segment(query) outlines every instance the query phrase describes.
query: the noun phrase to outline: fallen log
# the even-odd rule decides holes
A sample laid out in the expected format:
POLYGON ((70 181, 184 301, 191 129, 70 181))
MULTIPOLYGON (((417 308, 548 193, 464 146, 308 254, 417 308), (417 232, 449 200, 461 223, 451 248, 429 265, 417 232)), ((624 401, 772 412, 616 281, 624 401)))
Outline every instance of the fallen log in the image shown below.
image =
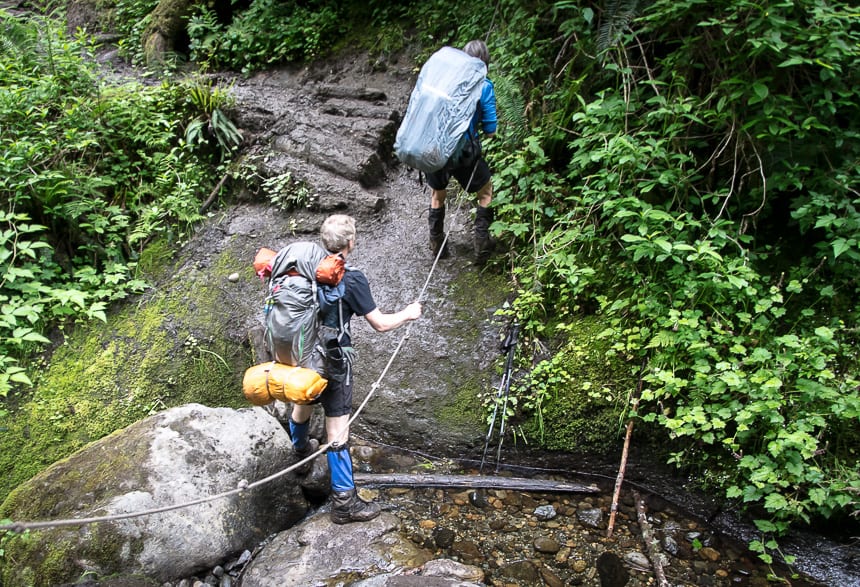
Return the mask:
POLYGON ((600 491, 597 486, 540 479, 536 479, 475 475, 444 475, 422 474, 375 474, 355 473, 354 477, 357 484, 369 487, 449 488, 495 489, 521 491, 539 493, 596 493, 600 491))

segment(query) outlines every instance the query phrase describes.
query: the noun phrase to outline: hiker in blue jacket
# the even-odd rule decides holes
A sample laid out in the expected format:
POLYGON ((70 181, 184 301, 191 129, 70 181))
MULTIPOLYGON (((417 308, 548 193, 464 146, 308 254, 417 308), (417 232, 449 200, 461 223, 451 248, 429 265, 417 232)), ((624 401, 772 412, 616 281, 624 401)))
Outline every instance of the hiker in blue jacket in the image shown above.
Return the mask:
MULTIPOLYGON (((337 524, 371 520, 380 514, 378 504, 361 500, 356 491, 348 442, 349 436, 349 422, 352 412, 353 386, 351 370, 347 364, 343 378, 328 375, 328 386, 312 404, 302 405, 294 404, 289 421, 289 430, 294 449, 301 459, 317 451, 319 444, 316 439, 308 439, 309 424, 314 404, 320 403, 324 408, 327 442, 331 444, 326 453, 331 478, 332 498, 331 520, 337 524)), ((351 348, 350 330, 349 326, 352 316, 363 316, 374 330, 381 332, 392 330, 420 317, 422 310, 421 303, 415 302, 394 313, 382 313, 374 301, 367 278, 362 271, 349 267, 343 278, 344 290, 338 320, 342 322, 344 333, 339 345, 343 348, 351 348)), ((355 246, 356 230, 354 218, 346 215, 337 214, 328 217, 323 223, 320 233, 322 245, 331 253, 339 253, 346 259, 355 246)), ((338 312, 336 304, 332 311, 338 312)), ((324 315, 323 322, 329 322, 324 315)))
MULTIPOLYGON (((444 228, 446 190, 452 175, 467 192, 476 194, 478 203, 474 225, 474 242, 477 266, 485 264, 491 252, 489 229, 493 216, 489 206, 492 199, 492 178, 490 168, 482 155, 478 133, 482 132, 487 136, 493 136, 497 127, 496 101, 493 83, 485 78, 478 106, 467 131, 472 151, 470 157, 463 157, 457 162, 450 162, 442 170, 426 174, 426 181, 432 190, 429 214, 430 246, 434 256, 445 258, 449 256, 447 246, 443 246, 445 237, 444 228)), ((480 59, 489 67, 489 50, 482 40, 472 40, 464 46, 463 51, 472 56, 480 59)))

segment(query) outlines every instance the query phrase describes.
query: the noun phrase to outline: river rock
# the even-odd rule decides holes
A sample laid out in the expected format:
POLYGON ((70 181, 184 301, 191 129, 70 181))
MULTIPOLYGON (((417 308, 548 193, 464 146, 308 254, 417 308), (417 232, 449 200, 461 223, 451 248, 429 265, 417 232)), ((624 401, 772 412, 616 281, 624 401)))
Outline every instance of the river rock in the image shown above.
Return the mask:
POLYGON ((448 528, 442 527, 434 530, 433 535, 434 541, 437 546, 442 549, 449 548, 454 542, 456 535, 454 531, 448 528))
POLYGON ((474 542, 468 541, 455 541, 451 549, 453 554, 468 562, 475 562, 477 563, 482 561, 483 557, 479 547, 474 542))
POLYGON ((349 583, 349 587, 482 587, 484 583, 464 582, 458 579, 454 579, 445 577, 429 577, 414 575, 393 575, 391 576, 381 576, 356 582, 349 583))
POLYGON ((583 525, 595 528, 600 527, 603 519, 603 511, 599 508, 588 508, 588 509, 577 510, 577 518, 583 525))
POLYGON ((629 580, 629 574, 623 562, 619 556, 611 552, 607 551, 599 556, 597 560, 596 565, 600 580, 601 587, 623 587, 629 580))
POLYGON ((704 559, 713 562, 717 562, 720 558, 720 553, 715 549, 711 547, 707 546, 699 550, 699 555, 704 559))
POLYGON ((534 510, 534 514, 538 520, 544 521, 551 520, 557 516, 557 513, 555 509, 551 504, 540 506, 534 510))
MULTIPOLYGON (((278 472, 290 464, 291 442, 281 425, 260 408, 232 409, 189 404, 151 416, 96 442, 52 466, 18 488, 3 505, 7 516, 20 521, 112 516, 182 504, 228 491, 278 472)), ((201 568, 212 568, 235 552, 254 547, 266 536, 289 526, 305 515, 308 505, 292 474, 287 474, 259 487, 220 499, 156 514, 77 527, 50 529, 31 534, 24 540, 11 538, 4 544, 6 555, 16 559, 14 584, 56 585, 75 581, 87 571, 100 575, 141 575, 160 582, 185 578, 201 568), (36 584, 27 577, 40 577, 36 584)))
POLYGON ((556 540, 548 537, 541 536, 534 540, 534 547, 538 552, 546 554, 555 554, 560 550, 561 546, 556 540))
POLYGON ((488 506, 489 502, 486 494, 482 491, 471 491, 468 496, 469 498, 469 503, 475 507, 479 508, 483 508, 488 506))
POLYGON ((247 567, 242 579, 242 587, 304 587, 322 584, 344 584, 358 580, 376 579, 362 585, 397 585, 394 575, 404 569, 418 568, 432 558, 432 553, 417 547, 398 532, 399 520, 392 514, 385 512, 369 522, 340 525, 332 524, 327 513, 320 511, 296 526, 276 535, 247 567))
POLYGON ((545 567, 540 567, 540 573, 541 577, 547 587, 564 587, 564 581, 545 567))
POLYGON ((637 551, 631 551, 624 554, 623 560, 633 567, 641 569, 650 569, 650 562, 646 555, 637 551))
POLYGON ((679 547, 677 541, 671 536, 664 536, 661 542, 663 549, 670 554, 674 556, 679 556, 679 547))
POLYGON ((480 568, 472 565, 468 565, 448 559, 434 559, 424 564, 421 570, 421 575, 427 577, 447 577, 467 581, 482 582, 484 578, 484 571, 480 568))
POLYGON ((540 572, 536 565, 530 561, 526 560, 520 560, 507 565, 499 569, 499 575, 504 578, 513 580, 522 585, 538 585, 540 580, 540 572))

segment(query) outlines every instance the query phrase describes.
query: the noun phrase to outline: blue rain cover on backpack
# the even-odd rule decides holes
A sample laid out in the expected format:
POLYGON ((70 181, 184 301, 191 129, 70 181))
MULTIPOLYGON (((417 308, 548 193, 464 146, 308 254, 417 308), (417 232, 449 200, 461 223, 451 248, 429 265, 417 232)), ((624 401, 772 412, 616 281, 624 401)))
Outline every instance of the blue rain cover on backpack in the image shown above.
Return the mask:
POLYGON ((394 146, 394 153, 400 161, 409 166, 425 172, 434 172, 443 168, 469 126, 480 99, 487 68, 483 61, 455 48, 445 46, 434 53, 423 66, 409 100, 404 118, 398 130, 394 146))

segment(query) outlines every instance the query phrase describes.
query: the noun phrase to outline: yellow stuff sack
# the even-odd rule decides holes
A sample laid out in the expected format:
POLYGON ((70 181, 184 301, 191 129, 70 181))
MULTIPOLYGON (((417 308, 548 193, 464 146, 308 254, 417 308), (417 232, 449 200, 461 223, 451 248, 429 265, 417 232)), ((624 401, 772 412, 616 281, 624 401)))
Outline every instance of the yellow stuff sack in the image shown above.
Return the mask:
POLYGON ((251 367, 246 370, 243 380, 243 391, 246 399, 254 405, 261 406, 277 400, 299 404, 307 404, 317 398, 327 386, 327 380, 311 369, 291 366, 275 362, 266 362, 251 367))

